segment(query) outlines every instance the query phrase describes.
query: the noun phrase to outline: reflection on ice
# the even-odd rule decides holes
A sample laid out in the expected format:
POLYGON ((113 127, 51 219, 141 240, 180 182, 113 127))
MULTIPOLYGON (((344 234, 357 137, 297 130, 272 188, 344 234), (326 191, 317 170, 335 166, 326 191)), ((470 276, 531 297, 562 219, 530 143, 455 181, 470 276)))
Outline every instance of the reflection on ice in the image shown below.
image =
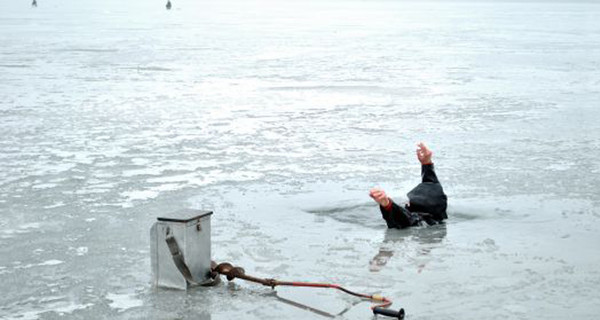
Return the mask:
MULTIPOLYGON (((408 228, 404 229, 386 229, 384 239, 380 246, 379 252, 371 259, 369 266, 370 272, 378 272, 383 268, 397 251, 400 251, 400 256, 406 259, 413 260, 416 256, 427 255, 445 239, 447 232, 446 222, 438 225, 408 228)), ((425 266, 425 264, 418 264, 419 273, 425 266)))

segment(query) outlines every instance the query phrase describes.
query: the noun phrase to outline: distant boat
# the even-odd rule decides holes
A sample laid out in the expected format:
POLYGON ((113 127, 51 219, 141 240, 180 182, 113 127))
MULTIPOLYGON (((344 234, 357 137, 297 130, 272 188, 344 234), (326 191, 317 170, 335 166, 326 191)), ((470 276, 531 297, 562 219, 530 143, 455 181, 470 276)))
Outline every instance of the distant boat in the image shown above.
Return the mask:
POLYGON ((169 10, 170 10, 172 6, 170 0, 168 0, 167 4, 166 5, 166 9, 169 10))
POLYGON ((33 7, 37 7, 37 1, 35 0, 33 0, 31 6, 33 7))

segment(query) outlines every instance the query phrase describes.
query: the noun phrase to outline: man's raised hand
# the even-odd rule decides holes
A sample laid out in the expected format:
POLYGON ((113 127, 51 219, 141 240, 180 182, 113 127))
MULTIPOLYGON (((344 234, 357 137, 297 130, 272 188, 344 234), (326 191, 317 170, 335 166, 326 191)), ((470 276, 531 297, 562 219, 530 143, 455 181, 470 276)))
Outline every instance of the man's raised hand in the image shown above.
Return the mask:
POLYGON ((421 164, 423 165, 432 164, 432 157, 433 153, 423 142, 419 142, 417 145, 417 149, 416 151, 417 157, 421 164))

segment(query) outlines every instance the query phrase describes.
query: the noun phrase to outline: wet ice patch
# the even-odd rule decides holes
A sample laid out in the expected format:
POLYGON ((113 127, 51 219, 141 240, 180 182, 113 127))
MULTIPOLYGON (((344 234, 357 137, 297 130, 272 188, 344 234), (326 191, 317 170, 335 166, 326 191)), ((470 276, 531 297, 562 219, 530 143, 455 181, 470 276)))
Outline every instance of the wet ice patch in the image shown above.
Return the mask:
POLYGON ((151 190, 159 192, 168 191, 172 191, 179 190, 181 187, 181 185, 177 184, 164 184, 153 188, 151 190))
POLYGON ((301 47, 288 48, 276 47, 268 47, 258 54, 254 56, 254 59, 259 60, 275 60, 286 59, 300 56, 305 55, 312 52, 311 50, 301 47))
POLYGON ((42 184, 37 184, 32 186, 32 189, 49 189, 53 188, 57 186, 57 184, 53 183, 40 183, 42 184))
POLYGON ((35 174, 40 176, 58 174, 69 171, 77 166, 75 163, 59 162, 61 163, 44 164, 46 165, 40 166, 35 168, 34 173, 35 174))
POLYGON ((33 222, 35 223, 29 223, 23 224, 14 229, 12 229, 2 230, 0 234, 0 239, 5 239, 12 238, 16 235, 25 234, 29 233, 33 231, 32 229, 39 229, 41 225, 37 222, 33 222))
POLYGON ((42 262, 37 266, 52 266, 64 263, 64 261, 53 259, 42 262))
POLYGON ((570 169, 576 164, 567 162, 563 162, 561 163, 554 163, 546 166, 546 170, 553 171, 565 171, 570 169))
POLYGON ((487 238, 486 239, 476 244, 478 247, 487 252, 494 252, 498 250, 499 248, 498 246, 493 239, 487 238))
POLYGON ((138 190, 136 191, 128 191, 121 193, 121 196, 126 197, 128 201, 141 200, 145 200, 154 198, 160 193, 156 191, 146 190, 138 190))
POLYGON ((25 230, 30 229, 39 229, 40 227, 40 223, 36 222, 32 222, 34 223, 29 223, 23 224, 19 226, 19 229, 25 230))
POLYGON ((81 247, 76 247, 78 248, 73 247, 69 247, 68 251, 73 254, 77 255, 78 256, 82 256, 88 253, 88 247, 83 246, 81 247))
POLYGON ((116 184, 112 183, 98 183, 92 184, 90 183, 89 185, 81 189, 74 192, 74 194, 81 195, 86 195, 93 194, 104 193, 108 192, 112 190, 116 187, 116 184))
POLYGON ((156 190, 150 189, 142 190, 126 191, 119 194, 126 199, 120 205, 124 208, 129 208, 133 207, 133 202, 138 201, 143 201, 156 198, 161 192, 156 190))
POLYGON ((196 174, 192 173, 188 173, 186 174, 167 176, 163 176, 156 178, 152 178, 148 179, 148 182, 153 183, 163 183, 184 182, 189 182, 190 180, 197 179, 196 174))
POLYGON ((155 176, 162 174, 165 169, 161 167, 144 167, 146 168, 139 169, 127 170, 123 171, 123 177, 129 177, 127 178, 138 176, 150 175, 155 176))
POLYGON ((197 173, 192 172, 184 174, 168 176, 164 176, 153 178, 148 179, 148 182, 153 183, 162 183, 160 184, 169 183, 185 183, 189 185, 204 186, 216 182, 218 178, 222 172, 219 170, 212 170, 205 173, 201 176, 197 173))
POLYGON ((257 180, 263 176, 265 175, 263 174, 258 172, 246 171, 237 171, 239 172, 235 172, 228 175, 227 176, 225 180, 239 182, 250 181, 257 180))
POLYGON ((36 264, 28 264, 22 265, 21 262, 15 262, 14 270, 15 269, 27 269, 35 267, 44 266, 53 266, 58 265, 64 263, 64 261, 53 259, 36 264))
MULTIPOLYGON (((33 320, 40 319, 40 315, 45 313, 52 312, 56 313, 60 316, 64 316, 66 314, 70 314, 77 310, 83 310, 94 305, 90 303, 86 304, 66 303, 62 301, 52 301, 51 303, 43 304, 42 308, 36 310, 27 311, 19 313, 15 313, 7 316, 3 319, 11 320, 15 319, 22 320, 33 320)), ((35 307, 39 308, 39 305, 35 307)))
POLYGON ((319 218, 317 222, 327 222, 322 218, 329 218, 341 222, 346 223, 379 229, 381 228, 384 222, 379 217, 379 209, 371 203, 360 204, 349 206, 342 206, 330 207, 314 208, 306 210, 305 211, 314 215, 319 218))
POLYGON ((106 296, 107 299, 113 301, 109 305, 111 308, 116 309, 120 312, 124 311, 131 308, 143 306, 143 301, 136 298, 134 294, 124 294, 108 293, 106 296))
POLYGON ((64 202, 60 201, 58 201, 51 205, 45 206, 42 208, 47 209, 51 209, 63 206, 65 205, 64 202))
POLYGON ((142 166, 150 164, 152 162, 148 159, 140 158, 132 158, 131 160, 132 164, 140 166, 142 166))

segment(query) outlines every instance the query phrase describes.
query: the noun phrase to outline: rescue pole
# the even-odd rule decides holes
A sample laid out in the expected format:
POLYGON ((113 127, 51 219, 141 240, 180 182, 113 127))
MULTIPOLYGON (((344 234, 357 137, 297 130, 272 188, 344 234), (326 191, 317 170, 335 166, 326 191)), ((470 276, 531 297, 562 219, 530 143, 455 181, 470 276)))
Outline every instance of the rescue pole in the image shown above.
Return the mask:
POLYGON ((382 315, 399 319, 404 319, 405 313, 403 307, 397 311, 387 308, 393 304, 391 300, 383 296, 377 294, 371 295, 354 292, 336 284, 309 282, 301 282, 281 281, 270 278, 259 278, 245 274, 245 270, 240 267, 236 267, 226 261, 211 268, 212 273, 211 277, 215 278, 219 275, 225 275, 228 281, 232 281, 236 278, 264 285, 272 288, 273 289, 277 286, 309 287, 318 288, 327 288, 339 290, 346 293, 363 299, 367 299, 379 303, 371 307, 371 309, 375 315, 382 315))

